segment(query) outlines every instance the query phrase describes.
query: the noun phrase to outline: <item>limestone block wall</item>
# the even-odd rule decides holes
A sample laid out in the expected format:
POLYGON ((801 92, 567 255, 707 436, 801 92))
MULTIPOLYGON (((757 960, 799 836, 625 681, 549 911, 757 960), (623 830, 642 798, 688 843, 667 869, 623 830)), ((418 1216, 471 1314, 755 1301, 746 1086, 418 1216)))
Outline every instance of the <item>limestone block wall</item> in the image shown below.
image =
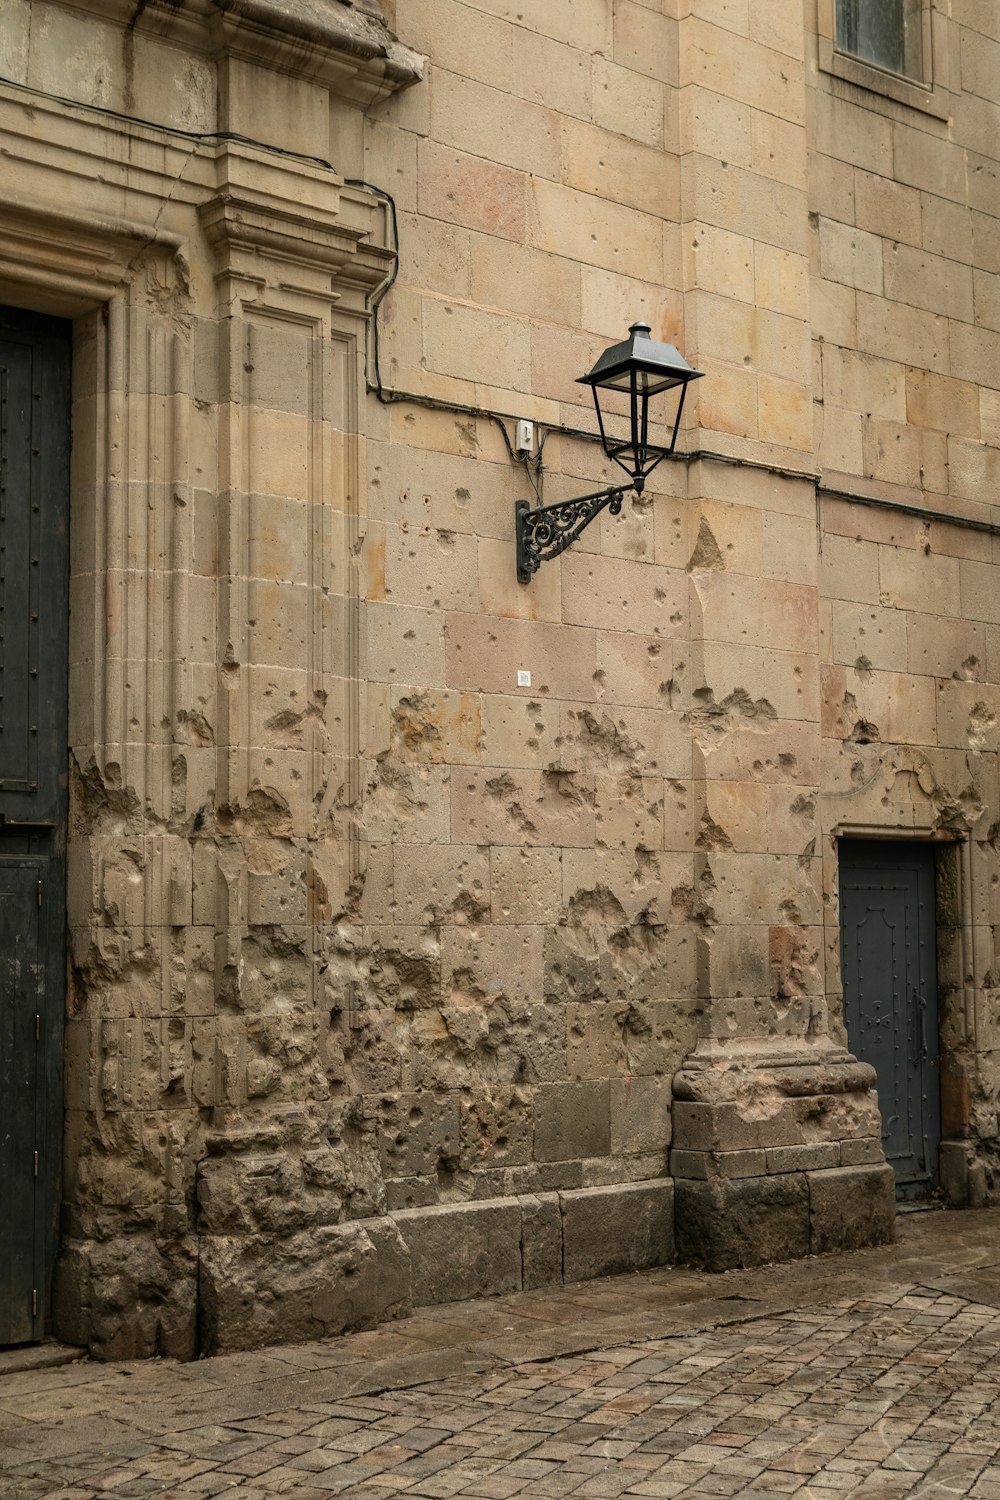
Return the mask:
POLYGON ((938 841, 939 988, 941 1005, 942 1177, 948 1190, 977 1199, 996 1193, 996 1043, 991 997, 997 950, 991 895, 997 884, 995 840, 997 801, 996 508, 1000 336, 992 308, 999 283, 994 58, 1000 38, 1000 20, 988 6, 932 7, 926 88, 896 97, 868 77, 863 88, 832 71, 829 18, 820 8, 809 93, 809 172, 816 454, 820 485, 823 682, 823 849, 831 1016, 839 1018, 838 911, 835 842, 838 833, 899 831, 938 841), (883 503, 880 509, 848 498, 858 494, 883 503))
POLYGON ((399 184, 400 273, 380 315, 386 430, 369 441, 369 695, 377 727, 365 822, 370 857, 389 832, 373 909, 410 925, 407 948, 399 940, 363 988, 390 1001, 368 1022, 385 1083, 477 1091, 496 1074, 515 1094, 491 1088, 479 1157, 453 1157, 454 1116, 439 1121, 437 1157, 408 1152, 394 1097, 388 1100, 395 1144, 389 1200, 415 1202, 671 1173, 678 1197, 677 1240, 683 1252, 717 1265, 765 1252, 762 1222, 781 1200, 784 1228, 767 1249, 826 1248, 822 1173, 875 1167, 874 1199, 887 1192, 870 1070, 858 1070, 829 1026, 824 996, 820 839, 820 628, 808 256, 806 44, 799 15, 786 7, 658 6, 602 3, 523 9, 397 0, 393 24, 429 57, 426 87, 383 109, 367 137, 367 172, 399 184), (600 450, 564 430, 594 427, 576 378, 631 319, 635 307, 708 374, 694 395, 683 440, 690 462, 661 470, 643 501, 595 525, 524 589, 509 574, 510 503, 533 493, 497 429, 476 408, 534 419, 545 436, 542 500, 559 500, 601 482, 600 450), (613 1112, 641 1089, 657 1102, 654 1128, 628 1146, 613 1112), (741 1226, 724 1249, 709 1243, 738 1208, 741 1226), (523 1159, 497 1163, 496 1145, 523 1159))
MULTIPOLYGON (((640 1182, 668 1183, 672 1075, 696 1041, 700 1019, 691 856, 692 750, 676 679, 688 669, 690 520, 677 502, 687 487, 683 472, 665 475, 665 496, 595 525, 573 551, 522 589, 511 556, 513 502, 532 493, 527 472, 513 464, 500 422, 473 413, 483 407, 547 424, 539 492, 552 501, 611 479, 597 445, 560 429, 594 428, 575 378, 639 314, 682 344, 676 18, 653 8, 599 4, 531 8, 520 20, 502 9, 449 4, 393 6, 396 33, 428 56, 426 85, 368 117, 364 175, 391 187, 398 209, 400 273, 380 312, 381 372, 389 404, 370 413, 365 534, 363 826, 365 853, 347 1071, 378 1134, 389 1211, 640 1182), (392 396, 407 391, 467 409, 437 411, 392 396)), ((652 1256, 669 1258, 673 1237, 664 1234, 652 1256)))
MULTIPOLYGON (((662 1175, 669 1138, 670 1075, 694 1042, 697 1007, 689 840, 691 747, 680 709, 668 703, 673 654, 687 637, 687 574, 675 565, 598 554, 596 538, 538 582, 545 601, 519 595, 508 557, 514 475, 495 431, 479 423, 475 456, 369 445, 369 556, 375 561, 366 610, 369 741, 364 761, 366 868, 359 900, 361 960, 348 1070, 379 1124, 389 1207, 662 1175), (639 576, 654 580, 654 596, 631 607, 639 576), (531 687, 517 688, 518 668, 531 672, 531 687)), ((409 430, 435 444, 461 437, 455 418, 417 414, 409 430)))
MULTIPOLYGON (((326 1253, 325 1226, 381 1211, 383 1195, 370 1130, 341 1086, 336 1003, 323 977, 339 946, 334 922, 359 867, 353 820, 360 727, 357 517, 362 474, 359 423, 366 298, 391 269, 383 200, 331 167, 332 93, 347 115, 420 75, 420 58, 394 43, 375 13, 314 14, 305 29, 281 7, 258 7, 252 21, 222 10, 150 6, 138 31, 128 7, 12 6, 2 124, 10 172, 0 260, 4 299, 73 320, 69 901, 63 1231, 55 1313, 60 1331, 103 1352, 193 1352, 210 1345, 219 1281, 234 1285, 243 1242, 290 1241, 283 1276, 291 1284, 303 1229, 314 1257, 326 1253)), ((371 1235, 351 1234, 334 1265, 373 1252, 371 1235)))
MULTIPOLYGON (((366 299, 388 279, 392 233, 376 171, 394 188, 407 130, 379 125, 385 54, 414 81, 414 55, 382 38, 365 73, 356 35, 292 38, 277 13, 267 46, 235 16, 148 7, 141 29, 43 4, 22 8, 17 74, 4 97, 18 208, 4 266, 6 296, 75 320, 70 914, 64 1228, 58 1290, 59 1331, 105 1353, 181 1353, 346 1327, 406 1309, 419 1295, 458 1295, 670 1258, 670 1079, 698 1032, 689 842, 690 742, 668 693, 674 659, 666 638, 687 615, 687 576, 676 545, 657 572, 657 597, 627 631, 603 630, 604 615, 630 606, 641 557, 655 548, 653 509, 635 512, 631 542, 592 589, 600 534, 582 551, 564 609, 556 572, 525 602, 509 564, 514 473, 495 421, 364 403, 366 299), (511 1254, 444 1270, 435 1291, 424 1246, 443 1207, 445 1245, 480 1223, 459 1207, 508 1201, 483 1219, 511 1254), (519 695, 492 636, 529 658, 535 688, 519 695), (190 52, 192 92, 156 93, 190 52), (626 1244, 611 1232, 623 1202, 633 1205, 626 1244), (49 258, 50 277, 19 252, 24 241, 49 258), (591 1196, 607 1184, 615 1193, 603 1220, 591 1196), (129 120, 141 97, 157 124, 129 120)), ((563 485, 577 488, 598 450, 568 441, 563 485)), ((385 311, 385 348, 407 338, 403 283, 385 311)), ((661 219, 647 214, 648 289, 659 293, 661 219)), ((558 402, 531 397, 532 414, 558 417, 558 402)), ((477 355, 498 386, 513 373, 477 355)), ((423 119, 427 91, 398 120, 423 119)), ((534 378, 523 359, 515 380, 526 392, 534 378)))
POLYGON ((951 1186, 958 1196, 993 1191, 992 969, 995 802, 992 533, 960 530, 931 511, 988 519, 993 426, 990 235, 977 6, 944 24, 949 67, 922 101, 877 98, 829 69, 829 17, 774 0, 554 0, 512 7, 503 0, 193 0, 133 5, 17 0, 0 94, 12 209, 0 231, 0 292, 74 321, 70 898, 64 1227, 58 1330, 103 1354, 208 1352, 356 1327, 436 1301, 687 1257, 715 1267, 854 1245, 892 1234, 892 1196, 871 1072, 846 1050, 837 964, 836 838, 844 832, 905 831, 940 840, 951 1186), (577 376, 639 316, 707 373, 690 397, 678 456, 618 518, 605 514, 525 588, 514 578, 514 501, 559 501, 611 480, 577 376), (536 423, 533 462, 518 463, 508 444, 515 417, 536 423), (910 506, 878 511, 853 495, 910 506))

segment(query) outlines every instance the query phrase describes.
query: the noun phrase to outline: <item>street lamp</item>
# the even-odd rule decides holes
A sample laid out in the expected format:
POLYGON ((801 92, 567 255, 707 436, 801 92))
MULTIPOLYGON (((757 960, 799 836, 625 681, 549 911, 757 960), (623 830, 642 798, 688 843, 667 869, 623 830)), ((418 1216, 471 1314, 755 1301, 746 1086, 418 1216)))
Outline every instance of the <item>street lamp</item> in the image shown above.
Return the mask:
POLYGON ((640 495, 651 472, 675 447, 687 385, 703 373, 691 368, 673 345, 653 340, 649 324, 638 322, 630 327, 628 339, 604 351, 590 372, 578 381, 592 388, 602 443, 608 457, 629 475, 628 483, 552 505, 533 507, 526 501, 516 502, 517 577, 526 584, 542 562, 561 554, 605 507, 618 515, 624 495, 631 489, 640 495), (649 399, 670 391, 677 393, 669 445, 661 446, 649 442, 649 399), (609 435, 601 405, 600 391, 620 393, 629 396, 628 436, 619 439, 609 435))

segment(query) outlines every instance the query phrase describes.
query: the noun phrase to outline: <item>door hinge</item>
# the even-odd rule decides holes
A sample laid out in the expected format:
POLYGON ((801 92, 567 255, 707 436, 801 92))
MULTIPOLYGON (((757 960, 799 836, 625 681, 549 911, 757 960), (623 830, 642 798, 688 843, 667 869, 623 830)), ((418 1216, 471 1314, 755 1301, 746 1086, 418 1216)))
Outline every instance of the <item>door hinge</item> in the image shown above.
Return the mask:
POLYGON ((34 1153, 34 1176, 37 1177, 38 1175, 39 1163, 39 1154, 37 1150, 34 1153))
POLYGON ((37 1316, 38 1308, 38 1302, 37 1289, 32 1289, 32 1315, 33 1317, 37 1316))
POLYGON ((37 885, 37 905, 41 907, 43 899, 43 884, 42 880, 38 880, 37 885))
POLYGON ((41 1025, 40 1014, 36 1013, 35 1024, 35 1039, 37 1043, 40 1039, 40 1033, 41 1025))

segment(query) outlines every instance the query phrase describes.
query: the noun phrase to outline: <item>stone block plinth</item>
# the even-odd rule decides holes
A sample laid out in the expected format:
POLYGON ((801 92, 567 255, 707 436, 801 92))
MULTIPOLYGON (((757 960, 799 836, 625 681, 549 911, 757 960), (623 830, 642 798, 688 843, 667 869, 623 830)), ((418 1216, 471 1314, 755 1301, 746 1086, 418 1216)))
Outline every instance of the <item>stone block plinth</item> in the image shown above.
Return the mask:
POLYGON ((521 1209, 516 1199, 462 1204, 444 1204, 423 1208, 401 1210, 393 1216, 410 1254, 415 1301, 422 1304, 434 1304, 513 1292, 521 1288, 521 1209))
POLYGON ((892 1168, 884 1162, 878 1165, 864 1166, 846 1166, 808 1173, 810 1208, 810 1251, 814 1254, 891 1243, 895 1237, 895 1178, 892 1168))
POLYGON ((809 1191, 805 1173, 785 1173, 751 1178, 679 1179, 675 1184, 677 1254, 680 1261, 714 1272, 804 1257, 810 1250, 809 1191))
POLYGON ((561 1194, 563 1229, 563 1278, 566 1282, 631 1271, 673 1260, 674 1234, 674 1185, 670 1180, 661 1180, 586 1189, 561 1194))
POLYGON ((392 1219, 381 1218, 340 1225, 318 1226, 272 1242, 240 1236, 203 1235, 200 1264, 200 1353, 224 1353, 273 1343, 302 1341, 367 1328, 410 1311, 410 1253, 392 1219))
POLYGON ((895 1177, 882 1155, 873 1070, 846 1054, 800 1046, 784 1055, 721 1049, 691 1059, 675 1079, 674 1145, 670 1157, 675 1190, 677 1260, 717 1271, 890 1242, 894 1239, 895 1177))

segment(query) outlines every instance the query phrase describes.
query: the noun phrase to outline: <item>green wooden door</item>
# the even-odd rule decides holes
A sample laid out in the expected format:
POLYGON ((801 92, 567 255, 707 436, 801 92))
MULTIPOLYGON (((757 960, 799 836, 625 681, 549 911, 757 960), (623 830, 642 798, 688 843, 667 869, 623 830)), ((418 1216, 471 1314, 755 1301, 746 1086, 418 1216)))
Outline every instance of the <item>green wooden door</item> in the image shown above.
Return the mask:
POLYGON ((45 1332, 57 1241, 62 1113, 61 1069, 65 968, 65 842, 66 838, 69 423, 69 324, 0 308, 0 1345, 40 1339, 45 1332))
POLYGON ((896 1175, 898 1198, 927 1197, 937 1183, 940 1136, 940 1104, 934 848, 928 843, 847 839, 840 841, 841 949, 846 1028, 852 1052, 875 1068, 885 1154, 896 1175))

